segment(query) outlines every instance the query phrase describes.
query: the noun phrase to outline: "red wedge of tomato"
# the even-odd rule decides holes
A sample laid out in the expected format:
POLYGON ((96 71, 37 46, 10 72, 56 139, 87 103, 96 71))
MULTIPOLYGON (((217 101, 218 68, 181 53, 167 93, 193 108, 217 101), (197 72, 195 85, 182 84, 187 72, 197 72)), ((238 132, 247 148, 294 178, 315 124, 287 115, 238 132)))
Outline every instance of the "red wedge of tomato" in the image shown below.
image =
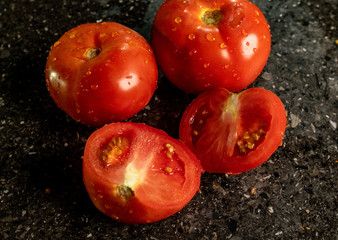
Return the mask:
POLYGON ((180 125, 180 138, 196 155, 200 160, 205 170, 209 172, 233 174, 237 174, 255 168, 267 160, 281 144, 286 126, 286 113, 282 102, 275 94, 262 88, 252 88, 236 94, 232 93, 227 90, 222 88, 218 88, 202 93, 189 105, 182 118, 180 125))
POLYGON ((85 186, 94 204, 100 211, 116 220, 126 223, 147 223, 157 221, 170 216, 184 207, 193 197, 199 187, 202 168, 196 156, 181 142, 168 136, 165 132, 143 124, 131 123, 112 123, 94 132, 89 138, 85 147, 83 165, 83 176, 85 186))

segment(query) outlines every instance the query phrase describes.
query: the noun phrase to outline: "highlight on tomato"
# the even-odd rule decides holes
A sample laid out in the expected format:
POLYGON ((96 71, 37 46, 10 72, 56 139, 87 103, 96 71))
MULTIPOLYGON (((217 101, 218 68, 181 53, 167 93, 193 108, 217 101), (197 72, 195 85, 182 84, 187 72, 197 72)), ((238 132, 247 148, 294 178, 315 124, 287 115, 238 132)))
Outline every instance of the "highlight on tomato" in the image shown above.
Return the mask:
POLYGON ((257 6, 247 0, 189 0, 185 1, 179 0, 167 0, 161 6, 156 14, 153 25, 151 43, 159 66, 167 78, 179 88, 189 93, 198 93, 216 87, 223 87, 233 92, 237 92, 243 89, 253 82, 261 72, 269 57, 271 46, 271 39, 270 28, 263 14, 257 6))
POLYGON ((286 126, 286 112, 282 102, 275 94, 262 88, 254 88, 248 89, 236 94, 229 91, 223 88, 217 88, 202 93, 191 103, 184 113, 180 125, 179 133, 180 139, 196 154, 206 172, 238 174, 252 169, 264 163, 276 150, 281 145, 286 126))
POLYGON ((149 223, 169 217, 183 208, 193 197, 199 188, 201 175, 203 171, 201 164, 194 154, 181 142, 172 138, 162 131, 144 124, 127 122, 108 124, 94 132, 89 138, 85 146, 83 162, 83 178, 85 186, 92 201, 99 210, 110 217, 124 223, 149 223))
POLYGON ((78 26, 68 31, 51 47, 45 69, 45 74, 48 90, 55 103, 75 120, 89 126, 99 126, 116 121, 122 121, 136 114, 147 105, 157 87, 158 69, 152 49, 146 40, 139 34, 126 26, 113 22, 103 22, 101 23, 89 23, 78 26))

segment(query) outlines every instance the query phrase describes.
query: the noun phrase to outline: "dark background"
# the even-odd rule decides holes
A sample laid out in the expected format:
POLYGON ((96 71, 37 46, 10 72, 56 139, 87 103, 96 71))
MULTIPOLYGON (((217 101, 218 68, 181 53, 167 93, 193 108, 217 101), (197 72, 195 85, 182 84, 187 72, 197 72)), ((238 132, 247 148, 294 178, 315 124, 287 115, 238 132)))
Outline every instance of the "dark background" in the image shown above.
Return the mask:
MULTIPOLYGON (((283 144, 266 163, 255 169, 237 176, 205 173, 202 177, 201 190, 185 208, 170 218, 152 224, 140 225, 126 225, 116 222, 99 212, 90 201, 82 182, 81 158, 86 140, 95 129, 78 124, 56 107, 46 88, 44 77, 44 67, 50 46, 66 31, 82 23, 106 21, 116 21, 136 30, 149 40, 153 18, 162 0, 142 1, 75 0, 71 1, 5 0, 0 2, 0 212, 0 239, 229 239, 233 240, 266 239, 338 239, 337 200, 337 168, 338 164, 337 137, 337 77, 338 47, 337 24, 337 0, 285 0, 253 1, 263 12, 271 27, 272 39, 272 50, 266 66, 259 77, 250 87, 263 87, 276 93, 282 100, 287 110, 289 127, 286 132, 283 144)), ((166 131, 173 137, 178 137, 178 127, 181 115, 194 96, 186 94, 175 87, 160 74, 158 89, 147 107, 130 120, 137 122, 143 122, 166 131)))

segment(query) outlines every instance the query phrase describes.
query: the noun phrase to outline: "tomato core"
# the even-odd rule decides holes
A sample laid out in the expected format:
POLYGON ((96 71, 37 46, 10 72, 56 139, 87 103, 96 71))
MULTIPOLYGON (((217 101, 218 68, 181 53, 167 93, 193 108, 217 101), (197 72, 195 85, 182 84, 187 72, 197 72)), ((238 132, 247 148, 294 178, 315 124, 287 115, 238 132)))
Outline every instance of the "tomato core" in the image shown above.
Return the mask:
POLYGON ((100 54, 101 50, 101 48, 97 47, 90 47, 92 48, 88 48, 85 53, 85 55, 84 53, 85 57, 89 60, 92 59, 96 57, 100 54))
POLYGON ((217 26, 217 25, 223 17, 221 10, 217 10, 219 9, 215 10, 207 10, 203 13, 201 17, 201 21, 206 25, 211 26, 217 26))

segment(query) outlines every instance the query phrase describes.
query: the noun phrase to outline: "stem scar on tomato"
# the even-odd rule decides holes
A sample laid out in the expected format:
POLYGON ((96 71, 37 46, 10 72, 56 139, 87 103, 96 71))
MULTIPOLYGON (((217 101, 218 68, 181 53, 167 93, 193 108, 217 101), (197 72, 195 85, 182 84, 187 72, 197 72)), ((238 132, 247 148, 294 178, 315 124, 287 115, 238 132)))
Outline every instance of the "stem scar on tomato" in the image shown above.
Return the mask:
POLYGON ((221 20, 223 18, 223 14, 222 14, 221 10, 217 9, 213 10, 207 10, 203 11, 200 17, 200 19, 205 25, 212 26, 217 26, 217 25, 221 20))
POLYGON ((120 185, 118 186, 117 187, 117 192, 120 197, 126 200, 127 200, 135 196, 135 194, 133 190, 128 186, 124 185, 120 185))
POLYGON ((93 47, 86 49, 86 50, 84 54, 85 58, 89 60, 95 58, 101 53, 102 49, 99 47, 93 47))

